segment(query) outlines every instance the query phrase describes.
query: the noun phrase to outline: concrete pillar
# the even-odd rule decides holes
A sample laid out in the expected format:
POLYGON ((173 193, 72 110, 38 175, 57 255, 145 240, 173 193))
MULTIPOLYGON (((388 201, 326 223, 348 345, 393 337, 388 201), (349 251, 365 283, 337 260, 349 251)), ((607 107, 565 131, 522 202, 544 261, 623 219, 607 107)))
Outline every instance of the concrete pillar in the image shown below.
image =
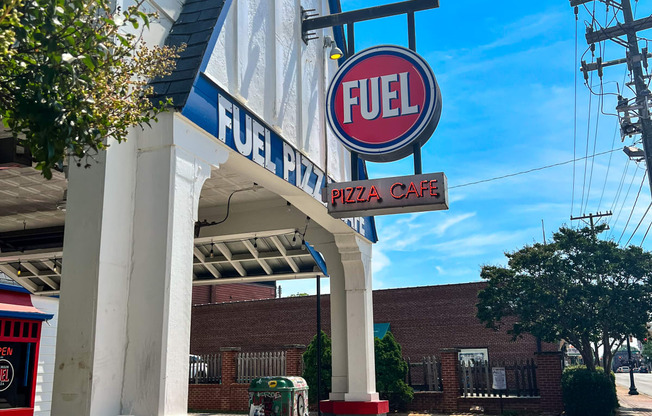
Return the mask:
POLYGON ((99 154, 89 169, 70 167, 62 281, 52 409, 52 416, 178 415, 187 413, 187 387, 192 278, 193 235, 201 186, 210 173, 210 167, 226 160, 226 153, 177 114, 164 114, 152 129, 132 135, 126 143, 112 145, 108 150, 99 154))
POLYGON ((73 161, 69 167, 69 177, 61 289, 58 321, 56 354, 51 415, 56 416, 83 415, 113 416, 121 414, 121 394, 126 343, 127 300, 129 279, 136 158, 135 139, 122 144, 112 143, 108 151, 99 153, 90 168, 78 167, 73 161))
POLYGON ((192 271, 194 230, 201 187, 210 174, 210 166, 185 149, 176 145, 171 132, 147 136, 139 145, 134 221, 132 271, 129 288, 126 355, 122 397, 123 413, 131 415, 178 415, 187 413, 188 356, 190 345, 190 329, 192 298, 192 271))
POLYGON ((326 262, 330 280, 330 296, 331 340, 332 366, 332 387, 329 400, 343 401, 348 390, 347 313, 345 283, 345 276, 340 254, 337 246, 333 240, 327 243, 315 244, 316 249, 322 254, 326 262))
POLYGON ((335 241, 341 256, 341 263, 344 271, 345 279, 347 348, 348 386, 345 401, 363 402, 378 401, 379 397, 376 391, 373 324, 372 284, 371 261, 371 244, 353 234, 335 235, 335 241))

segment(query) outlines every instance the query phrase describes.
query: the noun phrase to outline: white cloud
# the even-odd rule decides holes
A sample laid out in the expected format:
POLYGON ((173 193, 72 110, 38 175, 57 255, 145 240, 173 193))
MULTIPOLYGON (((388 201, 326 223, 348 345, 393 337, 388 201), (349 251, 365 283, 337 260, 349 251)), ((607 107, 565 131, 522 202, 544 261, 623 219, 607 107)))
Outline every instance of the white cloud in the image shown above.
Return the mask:
POLYGON ((383 253, 383 248, 378 244, 373 247, 372 256, 372 272, 374 276, 382 272, 382 270, 391 264, 389 257, 383 253))
POLYGON ((515 249, 531 236, 534 235, 535 229, 523 229, 514 231, 498 231, 487 234, 474 234, 461 238, 427 246, 424 248, 432 250, 440 256, 444 255, 450 257, 465 257, 476 256, 498 250, 511 250, 515 249))
POLYGON ((381 227, 379 227, 380 241, 377 245, 388 251, 407 251, 415 249, 414 245, 427 238, 432 237, 441 237, 452 227, 466 220, 475 216, 476 212, 465 213, 454 215, 448 215, 442 212, 428 212, 430 213, 411 214, 405 218, 400 218, 393 223, 385 224, 381 227))

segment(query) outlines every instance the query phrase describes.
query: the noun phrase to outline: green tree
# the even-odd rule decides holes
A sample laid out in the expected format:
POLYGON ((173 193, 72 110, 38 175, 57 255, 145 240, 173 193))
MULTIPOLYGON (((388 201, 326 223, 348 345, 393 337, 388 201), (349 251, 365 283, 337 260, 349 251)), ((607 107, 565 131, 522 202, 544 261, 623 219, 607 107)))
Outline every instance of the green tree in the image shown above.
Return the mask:
POLYGON ((554 234, 552 243, 527 246, 512 253, 507 253, 508 267, 484 266, 480 275, 489 285, 479 293, 478 318, 490 328, 496 329, 504 325, 515 338, 527 332, 551 343, 564 339, 578 349, 588 369, 594 371, 599 360, 598 349, 601 344, 605 346, 602 361, 602 368, 611 368, 614 345, 621 342, 627 334, 642 335, 652 310, 652 254, 634 246, 622 248, 613 242, 598 239, 596 234, 605 229, 597 226, 595 234, 590 228, 572 229, 563 227, 554 234))
POLYGON ((403 358, 401 346, 395 339, 392 333, 388 331, 382 339, 375 338, 376 389, 379 393, 381 398, 388 400, 393 409, 404 409, 409 402, 413 400, 413 389, 405 383, 408 370, 408 365, 403 358))
POLYGON ((170 74, 180 49, 164 47, 146 47, 138 31, 141 26, 149 28, 149 20, 157 16, 139 11, 142 0, 125 10, 111 10, 110 0, 0 0, 0 120, 15 136, 24 140, 43 175, 50 179, 52 169, 61 164, 66 156, 71 156, 79 166, 105 147, 107 138, 112 137, 119 142, 126 139, 130 127, 148 125, 163 108, 162 103, 153 103, 148 99, 151 89, 148 85, 149 79, 170 74))
POLYGON ((643 348, 641 352, 642 357, 644 357, 648 362, 652 361, 652 340, 648 339, 644 344, 643 342, 643 348))
MULTIPOLYGON (((317 335, 314 336, 303 355, 304 368, 303 369, 303 377, 306 381, 310 389, 309 394, 309 399, 311 403, 317 403, 317 335)), ((332 363, 331 340, 325 332, 321 330, 321 358, 320 397, 323 401, 327 399, 331 390, 332 363)))

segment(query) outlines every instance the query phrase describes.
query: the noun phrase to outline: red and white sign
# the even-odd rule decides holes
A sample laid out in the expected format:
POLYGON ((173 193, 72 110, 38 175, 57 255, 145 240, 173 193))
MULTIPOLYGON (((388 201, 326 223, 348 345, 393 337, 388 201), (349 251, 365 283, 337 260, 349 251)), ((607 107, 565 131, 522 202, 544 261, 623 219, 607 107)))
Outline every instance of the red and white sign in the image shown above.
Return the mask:
POLYGON ((349 150, 360 154, 363 158, 371 161, 386 162, 399 159, 412 153, 412 144, 417 143, 423 146, 435 129, 441 114, 441 94, 434 75, 431 69, 424 59, 411 50, 399 46, 385 45, 363 50, 346 61, 338 70, 329 88, 327 99, 327 119, 334 133, 349 150))
POLYGON ((436 173, 348 182, 329 183, 324 189, 322 197, 327 204, 328 211, 333 217, 342 218, 364 215, 381 215, 439 210, 448 209, 448 197, 446 176, 442 172, 436 173))

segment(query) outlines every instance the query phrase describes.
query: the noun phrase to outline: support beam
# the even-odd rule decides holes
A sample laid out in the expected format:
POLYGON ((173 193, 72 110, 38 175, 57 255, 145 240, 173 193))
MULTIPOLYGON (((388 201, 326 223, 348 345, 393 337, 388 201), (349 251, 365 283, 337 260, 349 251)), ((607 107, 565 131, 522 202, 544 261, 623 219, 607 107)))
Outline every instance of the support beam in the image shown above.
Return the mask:
POLYGON ((299 268, 296 263, 292 258, 292 256, 289 256, 287 250, 286 250, 284 245, 282 244, 277 236, 274 236, 270 237, 271 242, 272 241, 283 257, 290 266, 295 273, 299 273, 299 268))
POLYGON ((16 269, 7 264, 2 264, 4 265, 0 265, 0 271, 1 271, 26 289, 33 293, 34 293, 42 289, 42 287, 35 284, 30 280, 22 276, 18 276, 16 269))
POLYGON ((357 22, 392 16, 402 14, 430 9, 439 7, 439 0, 411 0, 401 2, 362 9, 347 12, 331 14, 331 15, 307 19, 302 22, 302 29, 303 33, 314 30, 357 22))
POLYGON ((214 265, 211 263, 206 262, 206 258, 205 257, 197 247, 193 247, 193 253, 195 258, 197 258, 198 262, 204 266, 215 278, 220 278, 221 276, 220 272, 216 269, 214 265))
POLYGON ((39 270, 34 266, 30 263, 24 263, 23 266, 35 276, 36 276, 47 285, 52 289, 57 290, 59 289, 59 285, 51 279, 43 272, 39 270))
POLYGON ((234 261, 232 253, 226 245, 222 243, 215 243, 215 247, 219 250, 233 268, 239 273, 242 278, 248 275, 246 271, 239 261, 234 261))
POLYGON ((254 258, 268 275, 271 275, 273 272, 271 268, 267 262, 264 259, 260 258, 259 252, 258 251, 249 240, 244 240, 243 243, 247 249, 251 252, 254 258))
POLYGON ((251 283, 272 281, 306 279, 312 279, 319 275, 325 277, 319 272, 315 271, 313 272, 293 273, 266 275, 228 278, 214 279, 198 279, 193 282, 193 286, 230 284, 235 283, 251 283))

